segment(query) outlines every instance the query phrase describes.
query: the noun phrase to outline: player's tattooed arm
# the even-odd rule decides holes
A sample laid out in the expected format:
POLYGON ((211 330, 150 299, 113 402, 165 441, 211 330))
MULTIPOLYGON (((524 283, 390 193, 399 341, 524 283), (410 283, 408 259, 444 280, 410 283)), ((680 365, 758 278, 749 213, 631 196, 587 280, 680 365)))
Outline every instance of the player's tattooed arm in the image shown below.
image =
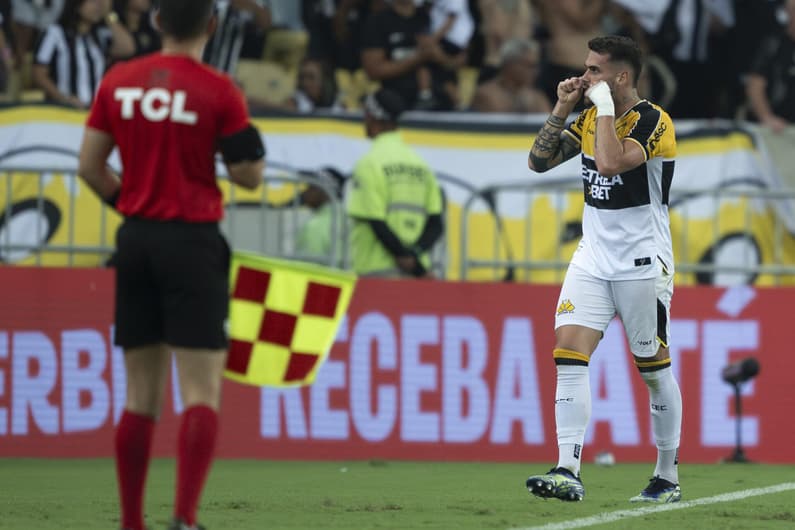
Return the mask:
POLYGON ((571 158, 580 152, 580 145, 574 138, 567 134, 562 134, 566 119, 551 115, 539 132, 534 142, 529 155, 529 167, 538 172, 543 172, 552 168, 571 158))

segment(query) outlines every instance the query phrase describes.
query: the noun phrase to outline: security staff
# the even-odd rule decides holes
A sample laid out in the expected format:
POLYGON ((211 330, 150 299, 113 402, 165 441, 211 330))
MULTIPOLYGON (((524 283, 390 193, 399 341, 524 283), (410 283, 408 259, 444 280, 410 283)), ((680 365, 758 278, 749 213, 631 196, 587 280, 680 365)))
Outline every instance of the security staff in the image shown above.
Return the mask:
POLYGON ((373 140, 370 150, 356 163, 346 199, 347 211, 352 220, 351 239, 351 257, 354 271, 361 275, 392 277, 410 276, 419 277, 429 276, 430 261, 428 252, 441 236, 443 228, 441 217, 442 205, 441 192, 433 171, 415 151, 403 141, 398 130, 397 122, 405 107, 401 97, 391 90, 382 89, 366 97, 364 105, 364 122, 367 136, 373 140))

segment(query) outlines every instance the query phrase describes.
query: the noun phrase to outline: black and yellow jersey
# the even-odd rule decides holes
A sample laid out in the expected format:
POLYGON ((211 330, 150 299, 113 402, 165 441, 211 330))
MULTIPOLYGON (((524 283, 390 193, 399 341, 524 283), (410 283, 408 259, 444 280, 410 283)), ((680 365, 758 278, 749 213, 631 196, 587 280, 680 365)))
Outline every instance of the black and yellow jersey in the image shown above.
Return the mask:
POLYGON ((618 139, 636 142, 642 149, 646 159, 642 164, 621 174, 606 176, 599 174, 595 161, 596 123, 596 107, 587 108, 563 131, 581 144, 582 179, 584 187, 583 238, 573 258, 572 262, 601 278, 614 280, 656 277, 660 261, 669 272, 673 274, 673 257, 668 212, 669 192, 673 177, 676 152, 675 132, 672 120, 662 108, 643 99, 615 120, 618 139))

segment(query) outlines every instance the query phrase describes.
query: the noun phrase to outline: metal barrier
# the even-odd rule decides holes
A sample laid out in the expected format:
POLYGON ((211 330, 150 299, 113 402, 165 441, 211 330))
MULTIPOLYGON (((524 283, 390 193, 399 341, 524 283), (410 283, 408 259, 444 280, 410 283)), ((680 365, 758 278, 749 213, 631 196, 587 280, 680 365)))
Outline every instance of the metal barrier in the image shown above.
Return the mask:
POLYGON ((63 265, 73 266, 77 256, 108 256, 112 250, 107 244, 109 216, 106 208, 101 208, 95 243, 77 245, 75 228, 78 211, 77 203, 80 186, 75 176, 58 168, 44 169, 38 172, 32 172, 28 169, 20 169, 3 167, 0 175, 5 179, 3 214, 0 220, 0 257, 3 263, 15 263, 32 256, 36 265, 42 265, 46 255, 63 254, 65 258, 63 265), (44 189, 52 180, 56 174, 63 176, 66 193, 61 205, 45 196, 44 189), (51 237, 60 229, 65 224, 65 234, 62 230, 64 242, 50 242, 51 237), (24 199, 17 196, 19 187, 23 190, 24 199), (35 182, 31 191, 29 182, 34 178, 35 182))
MULTIPOLYGON (((460 279, 560 282, 580 234, 582 184, 578 178, 498 183, 479 189, 442 174, 438 178, 448 190, 456 186, 468 196, 460 211, 460 279), (500 213, 503 200, 518 201, 525 214, 522 219, 507 218, 500 213), (491 226, 478 225, 478 235, 472 233, 472 221, 476 214, 485 214, 491 226), (545 197, 545 213, 542 222, 534 212, 545 197), (484 241, 491 241, 491 249, 474 251, 484 241), (577 201, 577 217, 573 217, 570 205, 577 201), (547 248, 535 249, 542 240, 547 248)), ((795 191, 762 189, 742 182, 743 186, 709 189, 671 190, 670 207, 678 283, 736 284, 757 282, 762 277, 769 284, 795 283, 795 233, 792 210, 795 191), (722 253, 733 254, 733 261, 721 257, 722 253)), ((104 206, 72 171, 58 167, 40 168, 36 171, 0 165, 5 205, 0 220, 0 258, 1 262, 68 266, 103 265, 113 252, 115 232, 121 218, 104 206)), ((351 266, 348 251, 349 229, 344 207, 328 184, 307 174, 267 175, 259 192, 249 192, 224 182, 226 215, 220 226, 234 248, 343 268, 351 266), (295 235, 311 213, 299 203, 299 190, 310 183, 319 186, 331 197, 330 252, 320 256, 301 255, 296 246, 295 235)), ((446 278, 450 251, 446 237, 432 250, 433 269, 437 277, 446 278)), ((458 220, 445 208, 445 227, 458 220)))
MULTIPOLYGON (((766 284, 795 284, 795 223, 792 216, 795 190, 773 190, 760 188, 757 182, 738 182, 731 187, 671 190, 669 205, 678 283, 728 285, 755 283, 764 277, 766 284)), ((579 178, 498 183, 473 191, 462 207, 460 241, 461 247, 460 276, 462 280, 473 279, 475 271, 483 271, 482 279, 536 281, 533 272, 543 271, 556 282, 560 282, 581 234, 582 182, 579 178), (490 217, 493 245, 490 254, 475 257, 472 247, 474 240, 471 227, 476 211, 487 213, 490 217), (521 219, 507 219, 499 212, 500 197, 507 193, 515 206, 517 201, 524 204, 525 216, 521 219), (534 214, 534 208, 550 205, 555 216, 542 222, 534 214), (549 245, 550 237, 555 241, 554 250, 539 253, 533 246, 539 238, 549 245), (579 201, 578 218, 566 217, 565 206, 570 201, 579 201), (509 221, 520 227, 520 233, 505 228, 509 221)), ((482 225, 478 233, 483 235, 482 225)))
MULTIPOLYGON (((579 180, 541 180, 513 182, 489 185, 473 192, 463 205, 461 215, 460 247, 462 255, 460 261, 460 279, 465 280, 470 279, 470 269, 489 269, 492 275, 487 279, 511 281, 517 280, 517 269, 528 271, 543 269, 564 270, 568 263, 559 246, 554 257, 542 260, 530 259, 533 241, 529 231, 531 226, 532 206, 531 196, 543 193, 552 193, 557 199, 562 200, 564 194, 577 190, 574 186, 579 180), (499 211, 499 193, 513 192, 524 196, 527 214, 522 224, 528 229, 522 236, 524 251, 520 257, 515 254, 515 246, 506 229, 505 220, 499 211), (475 259, 469 256, 472 239, 470 231, 473 209, 479 200, 484 207, 484 211, 492 217, 492 257, 475 259)), ((560 229, 562 225, 562 208, 555 208, 560 215, 551 223, 560 229)))
MULTIPOLYGON (((0 182, 5 182, 0 194, 4 194, 0 219, 0 263, 73 266, 88 265, 99 266, 107 262, 115 249, 115 232, 122 219, 102 203, 77 176, 72 163, 59 167, 22 168, 3 164, 0 159, 0 182), (56 194, 45 191, 55 178, 63 181, 56 194)), ((233 248, 261 253, 280 258, 307 261, 345 269, 350 268, 348 219, 342 202, 327 182, 304 173, 280 171, 280 175, 265 175, 261 190, 251 192, 237 187, 228 182, 226 175, 220 175, 222 187, 225 192, 225 216, 219 226, 233 248), (331 218, 329 252, 323 255, 302 254, 296 245, 296 234, 312 214, 300 201, 299 190, 311 184, 321 187, 330 198, 331 218)), ((446 278, 449 251, 443 238, 431 251, 432 270, 437 278, 446 278)), ((473 188, 452 177, 440 176, 439 180, 471 192, 473 188)), ((72 153, 61 153, 71 158, 72 153)), ((449 223, 446 213, 445 226, 449 223)))
MULTIPOLYGON (((447 175, 438 175, 444 188, 469 195, 458 215, 445 208, 445 227, 459 221, 460 280, 477 279, 552 282, 560 282, 580 234, 582 186, 579 178, 498 183, 479 189, 447 175), (526 214, 520 219, 502 216, 501 204, 510 200, 526 214), (480 214, 481 222, 473 234, 473 220, 480 214), (534 211, 543 206, 543 220, 534 211), (481 248, 489 240, 490 249, 481 248)), ((670 207, 678 283, 735 284, 742 283, 795 284, 795 217, 792 206, 795 190, 771 190, 754 183, 743 182, 729 188, 671 190, 670 207)), ((0 216, 0 260, 5 263, 74 266, 103 265, 114 251, 115 231, 122 219, 103 205, 73 172, 63 167, 19 168, 0 163, 0 193, 5 195, 3 212, 0 216)), ((226 215, 220 226, 234 248, 258 252, 287 259, 298 259, 343 268, 351 266, 348 251, 349 229, 343 205, 329 185, 309 175, 285 172, 265 177, 260 191, 250 192, 224 182, 226 215), (311 213, 299 203, 299 190, 310 183, 319 186, 331 197, 330 252, 320 256, 301 255, 296 246, 296 234, 311 213)), ((433 272, 440 278, 447 277, 450 254, 448 234, 432 251, 433 272)))
POLYGON ((315 262, 323 265, 347 269, 349 265, 348 245, 349 231, 344 208, 334 189, 322 180, 303 174, 283 174, 264 178, 259 202, 244 199, 247 194, 235 186, 229 186, 229 195, 226 203, 226 214, 221 224, 221 228, 233 248, 261 253, 280 258, 315 262), (299 189, 312 184, 323 189, 330 199, 329 203, 332 210, 329 231, 330 248, 327 255, 304 254, 296 246, 295 237, 301 227, 313 214, 301 204, 299 189), (285 200, 274 203, 269 200, 269 189, 284 187, 294 190, 285 200))
MULTIPOLYGON (((0 168, 0 178, 4 178, 5 184, 0 191, 4 196, 3 213, 0 217, 0 261, 7 263, 25 262, 37 265, 53 264, 67 266, 104 264, 113 252, 115 245, 115 231, 122 219, 102 203, 74 172, 61 167, 19 168, 2 164, 0 168)), ((343 268, 348 266, 348 231, 344 209, 334 190, 325 182, 310 176, 298 174, 283 174, 264 177, 263 186, 258 192, 246 192, 227 182, 221 186, 227 191, 225 217, 220 226, 233 248, 266 253, 270 256, 308 261, 343 268), (310 184, 318 186, 328 193, 332 210, 330 232, 331 246, 328 253, 321 256, 301 255, 295 247, 295 237, 298 230, 311 214, 300 202, 299 190, 310 184), (269 200, 271 196, 282 197, 276 201, 269 200)))

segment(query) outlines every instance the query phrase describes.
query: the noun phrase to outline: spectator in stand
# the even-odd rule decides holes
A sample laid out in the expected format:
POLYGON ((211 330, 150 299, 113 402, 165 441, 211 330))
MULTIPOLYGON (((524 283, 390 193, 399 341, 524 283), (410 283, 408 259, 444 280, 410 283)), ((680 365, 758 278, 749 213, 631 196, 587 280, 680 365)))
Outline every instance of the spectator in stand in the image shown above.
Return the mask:
MULTIPOLYGON (((0 52, 14 54, 15 40, 12 27, 13 21, 11 0, 0 0, 0 32, 5 42, 6 48, 0 50, 0 52)), ((13 56, 9 60, 14 63, 13 56)), ((5 57, 2 58, 5 62, 5 57)))
POLYGON ((765 40, 780 33, 782 25, 778 18, 786 12, 782 6, 786 0, 734 0, 735 26, 729 30, 728 43, 723 53, 732 58, 727 65, 732 76, 731 81, 730 118, 746 117, 744 113, 748 110, 746 88, 747 77, 765 40))
MULTIPOLYGON (((389 8, 371 15, 367 20, 362 46, 362 65, 370 79, 380 82, 382 86, 398 94, 409 108, 414 107, 418 100, 419 91, 418 78, 418 69, 425 64, 434 63, 442 67, 453 68, 457 65, 457 58, 446 54, 429 34, 430 24, 427 14, 416 6, 414 0, 393 0, 389 8)), ((452 110, 453 102, 441 88, 436 79, 433 79, 433 92, 438 104, 433 110, 452 110)))
POLYGON ((296 91, 286 104, 287 109, 296 111, 300 113, 310 113, 318 109, 333 110, 342 110, 334 74, 329 64, 315 59, 305 58, 299 67, 296 91))
POLYGON ((474 23, 466 0, 433 0, 430 11, 431 36, 434 42, 438 44, 445 53, 454 58, 452 62, 443 66, 438 64, 423 65, 417 70, 419 90, 417 108, 422 109, 432 109, 437 106, 433 93, 433 78, 437 79, 445 94, 445 98, 453 102, 453 107, 458 107, 458 69, 466 65, 468 44, 474 32, 474 23))
POLYGON ((763 126, 761 133, 765 145, 777 170, 783 179, 786 186, 795 187, 795 168, 792 163, 792 150, 795 143, 795 0, 787 0, 782 12, 787 22, 783 30, 765 40, 759 50, 746 81, 746 91, 749 105, 753 115, 763 126))
POLYGON ((656 29, 665 10, 665 4, 643 0, 610 0, 607 15, 604 20, 603 27, 605 34, 626 36, 632 38, 636 42, 643 53, 644 62, 637 85, 638 92, 641 97, 656 101, 660 105, 667 106, 673 93, 666 90, 675 90, 675 80, 670 76, 670 72, 662 61, 657 57, 649 59, 650 51, 650 25, 656 29))
POLYGON ((642 17, 655 16, 659 16, 663 13, 655 14, 660 9, 654 10, 649 8, 647 3, 642 0, 610 0, 608 8, 608 23, 603 25, 612 34, 618 34, 630 37, 637 42, 638 46, 644 54, 649 53, 649 33, 643 23, 648 24, 647 20, 642 21, 642 17))
MULTIPOLYGON (((13 51, 6 37, 5 31, 0 28, 0 92, 5 92, 8 87, 8 81, 14 65, 13 55, 13 51)), ((0 25, 3 25, 4 21, 4 15, 0 11, 0 25)))
POLYGON ((215 7, 218 26, 206 46, 203 58, 205 62, 212 65, 218 69, 231 75, 235 73, 243 44, 247 22, 252 21, 259 29, 266 30, 271 27, 271 12, 263 0, 218 0, 215 7))
POLYGON ((483 83, 492 79, 496 76, 501 62, 501 53, 503 46, 508 40, 519 39, 529 39, 533 37, 535 23, 534 12, 530 0, 478 0, 478 6, 482 19, 480 30, 484 39, 484 53, 483 64, 478 75, 478 84, 483 83))
POLYGON ((16 64, 20 66, 24 64, 26 54, 33 50, 36 41, 40 34, 46 30, 49 26, 56 23, 64 8, 65 0, 12 0, 13 28, 15 40, 15 49, 17 56, 16 64))
MULTIPOLYGON (((651 32, 649 45, 651 53, 661 58, 670 69, 677 83, 676 94, 667 109, 672 118, 708 118, 718 115, 721 99, 718 95, 729 82, 725 75, 730 71, 733 58, 722 61, 717 60, 721 48, 729 49, 727 45, 715 46, 715 36, 734 25, 734 13, 732 0, 669 0, 654 4, 654 10, 662 9, 662 3, 666 6, 659 15, 656 31, 651 32)), ((646 5, 637 8, 639 12, 650 10, 646 5)), ((622 4, 627 4, 627 0, 622 0, 622 4)))
MULTIPOLYGON (((561 79, 581 76, 584 70, 582 53, 590 40, 603 34, 602 27, 602 20, 607 11, 607 0, 535 0, 541 22, 548 31, 548 39, 541 44, 545 49, 546 61, 541 73, 540 86, 551 102, 557 100, 557 87, 561 79)), ((584 109, 584 98, 582 98, 574 109, 575 112, 584 109)))
POLYGON ((258 3, 263 4, 270 11, 272 24, 275 28, 283 28, 298 29, 302 27, 302 4, 301 0, 254 0, 258 3))
MULTIPOLYGON (((657 2, 649 2, 645 0, 610 0, 610 13, 618 23, 627 26, 632 25, 634 30, 639 30, 640 34, 636 31, 631 31, 631 36, 638 44, 645 53, 651 52, 651 38, 656 38, 662 28, 664 15, 668 9, 668 0, 657 2)), ((659 35, 659 39, 666 39, 672 46, 678 38, 676 28, 666 27, 667 35, 659 35)))
POLYGON ((11 0, 0 0, 0 17, 2 18, 2 22, 0 22, 0 29, 5 35, 6 40, 10 42, 12 40, 13 31, 11 26, 13 22, 12 13, 12 5, 11 0))
POLYGON ((285 110, 304 114, 311 113, 317 110, 325 110, 338 111, 344 108, 340 100, 334 73, 328 63, 317 59, 307 57, 300 63, 295 91, 286 101, 274 103, 266 99, 253 96, 248 97, 253 110, 285 110))
POLYGON ((523 113, 549 113, 552 109, 552 105, 544 93, 535 86, 540 64, 540 48, 537 42, 529 40, 514 39, 506 42, 503 46, 500 65, 496 78, 479 85, 475 93, 472 104, 472 110, 480 112, 523 113))
MULTIPOLYGON (((337 56, 337 41, 334 32, 333 20, 340 8, 334 0, 302 0, 302 22, 309 36, 306 55, 315 58, 319 58, 342 68, 337 56)), ((347 16, 343 20, 344 31, 348 32, 347 21, 347 16)), ((354 3, 359 4, 358 0, 348 0, 343 3, 350 5, 354 3)))
POLYGON ((780 133, 795 123, 795 0, 787 0, 785 4, 786 24, 783 30, 767 38, 759 49, 746 81, 746 89, 749 105, 754 116, 763 125, 775 133, 780 133))
POLYGON ((35 84, 43 90, 48 101, 78 108, 88 108, 105 72, 108 59, 130 58, 135 51, 135 45, 131 36, 112 11, 110 1, 100 0, 67 0, 57 23, 48 27, 36 47, 32 74, 35 84))
POLYGON ((307 55, 327 62, 335 67, 353 71, 361 67, 361 44, 365 22, 370 14, 383 10, 387 7, 387 0, 303 0, 303 22, 309 37, 307 55))
POLYGON ((142 56, 157 51, 161 48, 161 43, 160 34, 154 26, 152 22, 152 0, 115 0, 114 5, 115 10, 118 15, 121 22, 132 36, 135 43, 135 56, 142 56))

